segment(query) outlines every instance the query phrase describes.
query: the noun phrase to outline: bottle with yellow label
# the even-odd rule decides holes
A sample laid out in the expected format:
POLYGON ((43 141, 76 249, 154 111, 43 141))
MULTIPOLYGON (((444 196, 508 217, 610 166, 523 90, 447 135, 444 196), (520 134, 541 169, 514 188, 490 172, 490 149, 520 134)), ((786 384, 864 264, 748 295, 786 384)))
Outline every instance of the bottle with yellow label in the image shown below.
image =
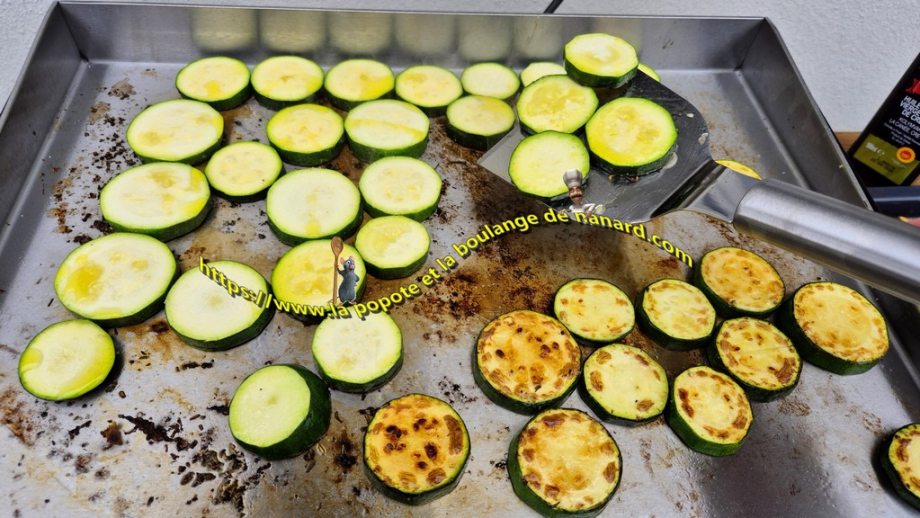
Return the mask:
POLYGON ((867 186, 886 186, 920 184, 920 161, 917 156, 920 152, 920 55, 914 61, 849 151, 850 165, 867 186))

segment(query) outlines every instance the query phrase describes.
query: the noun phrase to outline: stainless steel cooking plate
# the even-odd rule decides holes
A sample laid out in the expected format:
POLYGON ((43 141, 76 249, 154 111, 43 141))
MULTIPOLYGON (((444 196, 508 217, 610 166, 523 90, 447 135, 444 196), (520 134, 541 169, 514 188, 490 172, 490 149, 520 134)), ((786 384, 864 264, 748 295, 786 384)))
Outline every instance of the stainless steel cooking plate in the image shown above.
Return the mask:
MULTIPOLYGON (((665 83, 696 106, 709 123, 712 155, 744 162, 766 175, 863 206, 867 205, 773 26, 764 19, 565 17, 238 9, 163 5, 66 2, 52 6, 0 124, 0 355, 0 483, 10 515, 228 516, 532 516, 532 512, 514 496, 503 465, 509 441, 528 419, 493 406, 472 382, 470 354, 476 334, 486 322, 502 312, 523 308, 546 311, 556 289, 574 276, 606 278, 633 296, 646 284, 661 277, 688 277, 689 267, 646 241, 605 228, 540 223, 526 233, 508 233, 486 242, 463 260, 452 249, 489 225, 545 209, 476 164, 481 155, 456 145, 446 137, 443 119, 434 119, 425 159, 446 180, 440 208, 425 224, 433 238, 428 268, 450 253, 460 264, 420 296, 392 310, 405 335, 405 364, 394 381, 368 396, 333 393, 334 415, 329 433, 305 456, 268 463, 236 448, 226 424, 226 406, 242 378, 266 363, 295 362, 314 368, 309 349, 313 329, 279 313, 256 340, 228 352, 208 354, 183 345, 160 314, 138 326, 117 329, 118 373, 98 391, 70 403, 44 403, 23 392, 15 375, 19 354, 34 335, 53 322, 72 317, 55 298, 51 282, 59 263, 77 244, 105 233, 96 195, 108 179, 137 161, 123 139, 128 122, 148 104, 178 96, 172 81, 185 62, 218 52, 239 57, 252 66, 267 56, 294 52, 312 57, 326 69, 347 56, 372 56, 399 70, 415 63, 439 64, 458 71, 473 61, 497 60, 519 68, 533 60, 560 60, 563 43, 576 34, 603 29, 637 44, 642 60, 660 71, 665 83), (469 426, 473 454, 458 489, 434 504, 412 509, 388 500, 371 489, 360 467, 363 429, 374 407, 412 391, 450 401, 469 426)), ((866 288, 700 214, 680 211, 651 220, 645 227, 696 259, 712 248, 733 244, 749 248, 772 261, 791 290, 818 277, 854 285, 883 307, 891 325, 892 351, 878 367, 860 376, 838 377, 806 364, 799 387, 785 400, 755 406, 753 431, 737 455, 716 459, 690 452, 661 420, 640 428, 608 427, 623 452, 623 480, 605 516, 896 516, 912 512, 880 478, 874 455, 883 435, 920 418, 914 350, 919 350, 916 308, 889 298, 876 298, 866 288)), ((204 227, 169 244, 184 269, 196 265, 199 258, 241 260, 267 276, 286 249, 267 228, 263 202, 238 205, 218 200, 204 227)), ((251 100, 225 115, 227 141, 265 139, 264 126, 272 113, 251 100)), ((646 349, 673 376, 688 366, 704 362, 701 354, 664 351, 635 330, 625 341, 646 349)), ((368 281, 366 301, 387 296, 417 279, 368 281)), ((346 150, 330 165, 357 182, 364 167, 346 150)), ((576 394, 565 405, 586 409, 576 394)))

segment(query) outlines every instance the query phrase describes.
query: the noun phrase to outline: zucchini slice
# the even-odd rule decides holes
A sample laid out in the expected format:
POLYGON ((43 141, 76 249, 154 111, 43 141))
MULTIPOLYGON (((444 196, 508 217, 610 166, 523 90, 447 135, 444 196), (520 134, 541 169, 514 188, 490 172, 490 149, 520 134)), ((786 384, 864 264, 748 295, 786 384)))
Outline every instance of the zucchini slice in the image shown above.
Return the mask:
POLYGON ((782 302, 785 294, 785 285, 776 270, 764 259, 755 253, 735 247, 724 247, 705 253, 694 273, 694 283, 707 297, 714 307, 718 315, 724 318, 734 318, 742 316, 765 317, 777 309, 782 302))
POLYGON ((568 517, 589 518, 601 513, 616 491, 621 480, 622 462, 620 450, 609 432, 598 422, 582 411, 574 409, 548 409, 533 417, 512 440, 507 457, 507 468, 514 492, 522 501, 543 516, 557 518, 568 517))
POLYGON ((286 244, 295 245, 309 240, 330 238, 334 236, 345 238, 352 235, 361 223, 363 216, 360 193, 356 186, 347 177, 336 171, 325 169, 314 168, 294 171, 287 174, 275 182, 269 189, 266 201, 266 209, 269 226, 280 240, 286 244))
POLYGON ((463 90, 460 81, 454 73, 444 68, 430 65, 418 65, 406 69, 397 76, 395 82, 395 92, 397 97, 418 107, 428 116, 433 117, 444 115, 449 104, 463 95, 463 90))
POLYGON ((617 341, 631 332, 635 324, 635 311, 630 300, 624 292, 609 282, 596 279, 575 279, 562 286, 556 293, 554 300, 554 313, 576 339, 595 347, 617 341))
POLYGON ((374 217, 393 215, 405 216, 418 221, 423 221, 436 211, 441 194, 442 180, 438 173, 429 165, 423 161, 409 157, 387 157, 368 165, 363 172, 358 185, 367 212, 374 217))
POLYGON ((619 424, 640 425, 654 420, 664 411, 668 397, 668 380, 664 369, 646 353, 638 348, 622 344, 610 344, 594 351, 585 362, 583 368, 584 372, 579 387, 585 403, 602 420, 619 424))
POLYGON ((576 36, 566 44, 564 49, 565 67, 567 74, 580 84, 593 87, 608 87, 615 88, 623 85, 634 77, 639 63, 635 48, 624 40, 612 35, 600 33, 593 33, 576 36))
POLYGON ((337 305, 344 305, 343 301, 360 301, 366 285, 366 268, 363 260, 355 248, 345 243, 338 265, 334 264, 335 259, 331 246, 331 240, 313 240, 294 247, 286 252, 278 261, 272 273, 271 282, 277 306, 294 318, 311 323, 317 323, 325 317, 330 308, 335 288, 337 296, 337 305), (346 274, 336 274, 337 286, 333 287, 333 266, 346 274))
POLYGON ((394 87, 395 81, 393 73, 389 66, 381 62, 368 59, 352 59, 343 61, 329 69, 326 75, 324 85, 329 99, 332 105, 342 110, 350 110, 365 102, 383 98, 389 95, 394 87))
POLYGON ((283 172, 283 163, 277 151, 269 145, 252 141, 234 143, 217 151, 207 163, 205 174, 212 189, 223 198, 236 202, 254 201, 265 197, 269 188, 283 172))
POLYGON ((505 102, 489 97, 471 95, 455 100, 447 109, 447 134, 454 141, 463 146, 483 151, 487 150, 496 144, 513 128, 515 121, 515 115, 513 109, 505 102))
POLYGON ((688 368, 675 378, 671 390, 668 407, 665 414, 667 423, 683 442, 692 449, 698 452, 713 456, 723 456, 733 454, 740 448, 748 434, 754 418, 749 401, 743 389, 728 376, 705 366, 688 368))
POLYGON ((711 366, 726 373, 742 387, 753 401, 765 402, 786 396, 797 385, 802 368, 802 361, 791 341, 778 329, 768 322, 748 317, 723 321, 707 352, 711 366))
POLYGON ((132 120, 126 132, 126 140, 137 156, 144 162, 178 162, 194 165, 207 159, 220 147, 224 126, 224 120, 220 113, 207 104, 191 100, 178 99, 157 103, 145 109, 132 120))
POLYGON ((554 75, 541 78, 524 88, 516 104, 521 127, 525 132, 536 133, 551 130, 563 133, 575 133, 582 129, 598 107, 598 98, 592 88, 580 85, 566 76, 554 75))
POLYGON ((100 206, 104 219, 117 231, 146 234, 162 241, 168 241, 192 231, 204 222, 212 206, 211 194, 207 179, 201 171, 188 165, 179 163, 151 163, 128 169, 112 179, 104 186, 99 195, 100 206))
POLYGON ((315 330, 311 348, 318 372, 331 388, 345 392, 366 393, 381 387, 396 376, 402 365, 403 350, 401 329, 388 313, 369 313, 360 319, 351 314, 347 317, 324 319, 315 330))
POLYGON ((778 325, 792 341, 802 358, 828 371, 843 375, 863 373, 876 365, 889 349, 887 326, 883 316, 870 302, 857 292, 845 286, 830 282, 817 282, 803 285, 781 307, 778 313, 778 325))
POLYGON ((638 63, 637 70, 644 73, 656 81, 661 82, 661 79, 658 73, 650 67, 642 63, 638 63))
POLYGON ((509 175, 513 183, 520 191, 544 201, 566 196, 570 189, 563 180, 564 173, 569 170, 578 170, 585 178, 590 170, 590 156, 582 141, 574 135, 549 131, 527 137, 519 143, 512 154, 509 166, 509 175))
POLYGON ((889 478, 899 496, 915 508, 920 509, 920 478, 916 477, 920 470, 920 424, 914 423, 903 427, 896 431, 890 439, 886 440, 880 452, 881 462, 883 469, 889 478))
POLYGON ((228 110, 239 106, 249 98, 251 92, 250 87, 250 72, 246 64, 236 59, 223 56, 216 56, 199 59, 190 63, 180 70, 176 77, 175 84, 181 95, 186 98, 206 103, 216 110, 228 110))
POLYGON ((476 383, 493 402, 511 411, 523 414, 534 414, 544 409, 561 405, 575 388, 581 369, 581 349, 561 322, 551 317, 527 310, 517 310, 500 316, 488 323, 479 334, 473 353, 473 372, 476 383))
POLYGON ((561 65, 551 62, 535 62, 530 64, 522 70, 520 76, 523 86, 526 87, 540 78, 552 75, 566 75, 565 68, 561 65))
POLYGON ((85 243, 74 250, 64 259, 55 276, 54 285, 56 295, 64 306, 73 313, 106 328, 132 325, 142 322, 160 310, 169 288, 178 273, 176 260, 168 246, 155 238, 141 234, 125 233, 113 233, 85 243))
POLYGON ((420 109, 406 102, 395 100, 381 100, 366 103, 351 110, 347 116, 344 125, 350 148, 358 159, 369 163, 388 156, 406 156, 417 158, 424 154, 428 141, 429 119, 420 109))
POLYGON ((377 410, 367 428, 364 439, 364 462, 365 472, 372 485, 384 495, 405 504, 418 505, 430 502, 449 493, 458 485, 470 455, 470 439, 464 422, 457 412, 448 404, 438 399, 422 394, 409 394, 386 403, 377 410))
POLYGON ((324 79, 324 72, 315 62, 299 56, 275 56, 264 60, 253 68, 251 82, 255 98, 261 105, 273 110, 278 110, 298 104, 311 103, 317 101, 322 88, 324 79))
POLYGON ((266 460, 282 459, 299 455, 320 439, 328 429, 331 415, 331 400, 328 388, 319 377, 301 366, 292 364, 278 364, 264 367, 250 374, 238 387, 229 405, 229 428, 235 440, 245 449, 266 460))
POLYGON ((217 261, 187 270, 182 274, 169 291, 165 300, 165 314, 170 327, 187 345, 206 351, 222 351, 236 347, 256 337, 269 323, 274 313, 273 305, 259 304, 260 292, 264 302, 270 292, 267 281, 256 271, 247 265, 232 261, 217 261))
POLYGON ((637 317, 641 330, 650 338, 666 349, 681 351, 699 348, 707 344, 714 331, 716 320, 716 313, 710 302, 700 290, 688 283, 675 279, 664 279, 648 285, 638 296, 636 305, 637 317))
POLYGON ((620 97, 599 108, 586 125, 586 137, 593 161, 600 168, 613 174, 634 175, 645 175, 659 170, 668 160, 677 138, 677 130, 670 113, 664 108, 650 100, 638 98, 620 97))
POLYGON ((762 178, 757 172, 748 166, 732 160, 723 159, 715 161, 719 164, 722 165, 731 170, 746 176, 761 180, 762 178))
POLYGON ((34 396, 42 399, 56 401, 76 398, 99 386, 109 374, 114 364, 116 353, 112 337, 96 324, 86 320, 69 320, 49 325, 31 340, 20 357, 18 367, 19 379, 24 389, 34 396))
POLYGON ((520 80, 513 70, 501 64, 492 62, 474 64, 466 68, 462 74, 460 80, 464 91, 471 95, 490 97, 505 101, 509 100, 515 96, 520 88, 520 80))
POLYGON ((369 220, 359 231, 355 241, 355 246, 364 259, 368 272, 379 279, 393 279, 407 277, 422 267, 428 257, 430 244, 430 237, 424 225, 412 219, 402 216, 386 216, 369 220))
POLYGON ((281 158, 286 162, 303 167, 316 166, 332 160, 338 155, 344 145, 344 124, 340 115, 330 108, 314 104, 302 104, 283 109, 274 115, 266 124, 266 133, 272 146, 276 148, 281 158))

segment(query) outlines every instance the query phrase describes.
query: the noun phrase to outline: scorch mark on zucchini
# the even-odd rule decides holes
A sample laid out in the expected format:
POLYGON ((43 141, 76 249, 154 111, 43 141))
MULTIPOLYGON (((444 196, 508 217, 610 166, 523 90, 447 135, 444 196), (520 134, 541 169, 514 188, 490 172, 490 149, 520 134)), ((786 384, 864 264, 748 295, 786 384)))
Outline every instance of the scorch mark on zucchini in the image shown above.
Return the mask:
POLYGON ((410 505, 424 504, 447 494, 458 485, 470 454, 470 439, 465 425, 458 413, 445 402, 423 394, 410 394, 388 402, 377 410, 367 428, 364 440, 364 465, 366 475, 375 488, 388 497, 410 505))

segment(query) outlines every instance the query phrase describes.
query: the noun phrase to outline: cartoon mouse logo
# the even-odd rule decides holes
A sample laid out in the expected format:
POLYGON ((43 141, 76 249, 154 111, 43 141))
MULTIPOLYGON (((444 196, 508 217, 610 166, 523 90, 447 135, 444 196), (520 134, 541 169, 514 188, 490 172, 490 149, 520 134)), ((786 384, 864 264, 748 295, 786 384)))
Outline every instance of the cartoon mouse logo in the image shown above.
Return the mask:
POLYGON ((338 269, 338 273, 342 276, 342 281, 338 288, 338 296, 341 303, 349 303, 354 304, 357 298, 356 289, 360 278, 355 272, 355 263, 354 256, 349 256, 348 259, 339 259, 343 269, 338 269))

